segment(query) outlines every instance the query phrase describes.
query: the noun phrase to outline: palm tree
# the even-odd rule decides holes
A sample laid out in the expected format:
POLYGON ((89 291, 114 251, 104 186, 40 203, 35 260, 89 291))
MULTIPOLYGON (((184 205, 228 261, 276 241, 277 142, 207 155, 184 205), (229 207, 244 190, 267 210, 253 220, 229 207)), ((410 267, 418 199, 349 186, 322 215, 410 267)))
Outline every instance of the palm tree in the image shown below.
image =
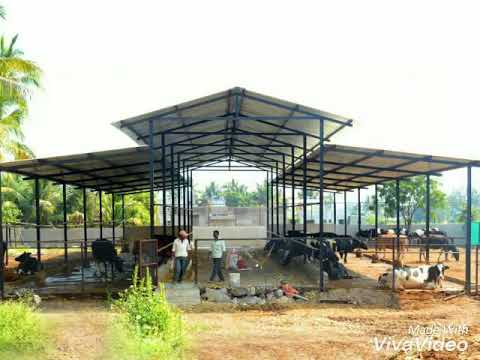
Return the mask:
MULTIPOLYGON (((19 35, 15 35, 9 43, 4 36, 0 36, 0 137, 2 140, 0 144, 0 161, 4 161, 6 157, 11 157, 17 159, 24 159, 33 157, 32 151, 23 143, 24 137, 22 130, 23 121, 28 113, 28 101, 32 90, 39 87, 39 81, 41 74, 41 70, 33 62, 23 59, 23 52, 15 47, 19 35)), ((0 7, 0 17, 2 15, 0 7)))

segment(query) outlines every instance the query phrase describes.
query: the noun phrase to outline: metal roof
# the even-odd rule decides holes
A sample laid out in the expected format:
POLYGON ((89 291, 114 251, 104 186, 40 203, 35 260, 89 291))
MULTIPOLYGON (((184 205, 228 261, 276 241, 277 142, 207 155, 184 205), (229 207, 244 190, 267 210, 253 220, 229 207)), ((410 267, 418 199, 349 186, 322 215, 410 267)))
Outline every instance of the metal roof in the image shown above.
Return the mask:
MULTIPOLYGON (((109 192, 123 192, 149 189, 149 147, 134 147, 129 148, 64 156, 0 163, 0 170, 24 175, 28 178, 44 178, 59 183, 65 183, 71 185, 109 192)), ((170 161, 166 167, 167 174, 166 183, 167 187, 171 187, 172 169, 175 175, 174 180, 176 185, 183 180, 175 162, 172 168, 170 161)), ((155 163, 155 173, 160 174, 162 170, 162 160, 156 156, 155 163)), ((156 178, 157 189, 163 188, 163 179, 156 178)))
MULTIPOLYGON (((329 190, 340 191, 366 187, 372 185, 413 176, 430 174, 437 175, 444 171, 451 170, 471 165, 477 165, 478 161, 445 157, 375 149, 329 144, 325 144, 324 163, 324 187, 329 190)), ((319 189, 319 149, 317 148, 308 155, 306 165, 307 187, 313 189, 319 189)), ((286 171, 285 182, 291 186, 293 177, 297 186, 303 184, 303 161, 297 161, 293 168, 289 166, 286 171)), ((283 182, 283 175, 278 179, 283 182)))
POLYGON ((127 134, 140 145, 149 145, 149 126, 153 128, 153 145, 156 150, 161 150, 163 133, 166 149, 174 146, 176 154, 180 155, 182 161, 186 156, 196 155, 196 159, 205 163, 216 160, 243 161, 260 166, 265 165, 270 166, 270 161, 282 161, 283 156, 291 157, 293 147, 295 156, 302 154, 305 139, 307 149, 311 149, 318 144, 320 137, 320 119, 324 119, 324 136, 327 141, 336 133, 347 126, 351 126, 352 120, 340 116, 257 93, 241 88, 235 88, 146 114, 114 123, 116 127, 127 134))

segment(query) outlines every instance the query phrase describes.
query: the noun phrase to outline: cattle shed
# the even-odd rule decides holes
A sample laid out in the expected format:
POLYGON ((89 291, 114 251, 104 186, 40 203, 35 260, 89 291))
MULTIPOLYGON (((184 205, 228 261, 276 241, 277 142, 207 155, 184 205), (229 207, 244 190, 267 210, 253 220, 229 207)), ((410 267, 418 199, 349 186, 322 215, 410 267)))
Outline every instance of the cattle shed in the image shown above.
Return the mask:
MULTIPOLYGON (((65 202, 66 185, 83 190, 84 211, 86 215, 86 191, 97 191, 100 199, 100 234, 102 234, 102 194, 122 198, 130 194, 148 192, 150 201, 150 216, 149 237, 153 238, 156 230, 155 209, 158 205, 162 218, 160 232, 165 235, 181 227, 191 232, 193 224, 192 220, 194 171, 263 171, 267 177, 267 238, 286 239, 289 230, 299 230, 303 238, 307 236, 307 206, 319 205, 319 227, 315 236, 322 242, 324 230, 324 193, 329 192, 343 196, 345 203, 347 194, 356 191, 360 203, 360 191, 371 186, 375 188, 375 228, 378 228, 378 209, 377 188, 380 184, 391 181, 396 183, 396 246, 400 246, 400 216, 399 212, 400 184, 403 179, 420 175, 426 178, 426 232, 430 231, 430 177, 452 169, 467 168, 467 198, 465 291, 470 292, 471 278, 472 168, 480 165, 479 161, 332 144, 336 134, 346 127, 353 127, 353 121, 345 117, 257 93, 239 87, 117 122, 113 125, 137 143, 137 147, 115 150, 0 163, 0 172, 12 172, 34 182, 36 199, 35 205, 37 257, 41 262, 41 237, 39 179, 46 179, 63 187, 64 221, 64 255, 67 262, 69 241, 66 229, 68 225, 65 202), (293 220, 291 229, 287 229, 287 210, 294 212, 297 204, 303 204, 301 229, 293 220), (318 203, 307 205, 307 190, 319 192, 318 203), (302 190, 303 199, 296 199, 295 190, 302 190), (281 200, 286 198, 287 190, 291 195, 291 204, 281 200), (160 203, 155 203, 156 191, 161 191, 160 203), (169 208, 178 210, 170 212, 170 226, 166 219, 169 208)), ((3 240, 2 197, 0 192, 0 240, 3 240)), ((320 291, 324 290, 323 272, 320 265, 319 277, 320 291)), ((86 216, 84 216, 84 246, 88 243, 86 216)), ((3 260, 0 287, 3 295, 3 260)), ((359 210, 359 231, 361 225, 359 210)))

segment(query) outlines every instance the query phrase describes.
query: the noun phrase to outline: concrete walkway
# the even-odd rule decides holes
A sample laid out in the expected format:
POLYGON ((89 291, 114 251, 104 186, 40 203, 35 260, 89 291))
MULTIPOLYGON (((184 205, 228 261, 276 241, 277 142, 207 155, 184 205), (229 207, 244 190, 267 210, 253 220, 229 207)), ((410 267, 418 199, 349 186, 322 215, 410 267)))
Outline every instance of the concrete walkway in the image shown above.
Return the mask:
POLYGON ((166 298, 171 304, 183 306, 195 305, 201 303, 200 294, 200 289, 192 282, 184 282, 179 284, 171 283, 166 283, 165 288, 166 298))

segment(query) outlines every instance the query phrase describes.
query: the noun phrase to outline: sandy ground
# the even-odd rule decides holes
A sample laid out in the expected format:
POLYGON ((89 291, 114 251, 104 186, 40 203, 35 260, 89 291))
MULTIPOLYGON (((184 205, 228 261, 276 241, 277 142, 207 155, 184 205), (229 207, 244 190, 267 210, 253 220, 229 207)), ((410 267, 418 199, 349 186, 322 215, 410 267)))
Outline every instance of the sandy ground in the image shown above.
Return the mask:
MULTIPOLYGON (((457 297, 449 300, 439 293, 413 292, 400 295, 401 309, 391 309, 367 306, 313 304, 285 305, 260 309, 241 310, 227 305, 205 303, 184 311, 184 318, 188 325, 190 348, 186 359, 224 360, 281 359, 406 359, 405 353, 392 351, 374 351, 373 338, 391 337, 398 339, 407 336, 408 328, 415 325, 426 326, 434 323, 460 325, 469 325, 467 336, 453 336, 454 339, 466 339, 470 347, 465 353, 450 353, 446 352, 414 354, 410 359, 480 359, 480 298, 457 297)), ((101 358, 107 325, 111 315, 103 300, 57 300, 42 302, 42 312, 51 323, 54 330, 55 352, 47 360, 95 360, 101 358)))
POLYGON ((411 358, 456 359, 480 359, 480 340, 479 336, 480 304, 478 300, 462 297, 446 301, 432 294, 422 293, 402 294, 402 310, 347 306, 319 305, 272 311, 257 311, 226 313, 187 313, 185 317, 189 323, 198 325, 203 330, 196 335, 194 345, 196 356, 200 359, 359 359, 371 359, 404 358, 404 353, 386 352, 375 352, 372 341, 375 336, 389 336, 400 338, 407 335, 409 325, 427 325, 433 322, 439 322, 443 324, 466 324, 470 326, 467 338, 470 344, 468 354, 456 354, 441 353, 417 355, 411 358))

